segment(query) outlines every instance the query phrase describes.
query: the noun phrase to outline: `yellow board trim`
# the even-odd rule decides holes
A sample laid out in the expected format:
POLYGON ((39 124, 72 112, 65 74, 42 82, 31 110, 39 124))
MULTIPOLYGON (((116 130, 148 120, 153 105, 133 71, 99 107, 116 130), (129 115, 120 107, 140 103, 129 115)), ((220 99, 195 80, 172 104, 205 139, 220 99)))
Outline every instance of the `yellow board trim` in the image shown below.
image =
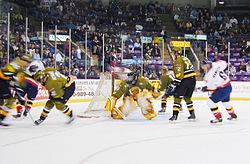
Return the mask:
MULTIPOLYGON (((92 99, 90 98, 86 99, 73 99, 69 100, 68 104, 69 103, 78 103, 91 102, 92 99)), ((46 100, 42 102, 34 102, 33 107, 38 107, 45 106, 46 102, 46 100)), ((231 98, 232 101, 250 101, 250 98, 231 98)), ((208 100, 208 98, 203 97, 197 98, 199 97, 195 97, 191 99, 194 100, 208 100)), ((169 98, 167 99, 169 100, 173 100, 173 97, 169 98)))

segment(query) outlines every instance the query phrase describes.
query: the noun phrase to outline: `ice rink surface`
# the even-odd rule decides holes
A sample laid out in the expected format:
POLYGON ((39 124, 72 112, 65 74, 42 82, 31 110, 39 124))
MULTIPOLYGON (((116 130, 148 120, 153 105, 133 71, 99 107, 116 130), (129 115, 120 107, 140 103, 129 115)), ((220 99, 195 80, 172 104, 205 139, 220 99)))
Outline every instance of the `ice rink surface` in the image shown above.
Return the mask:
MULTIPOLYGON (((184 113, 180 113, 178 121, 174 123, 169 123, 168 119, 173 112, 171 107, 165 115, 160 115, 155 119, 150 121, 145 119, 141 116, 139 111, 134 112, 127 120, 112 120, 107 118, 85 119, 76 118, 78 119, 70 125, 65 125, 66 118, 59 111, 53 110, 45 122, 39 126, 34 126, 30 118, 15 120, 10 119, 7 121, 13 124, 8 128, 0 128, 0 144, 1 164, 250 164, 250 159, 249 155, 250 151, 250 103, 247 101, 232 101, 238 115, 239 119, 235 121, 230 121, 226 120, 228 115, 224 109, 220 108, 223 114, 224 122, 213 126, 209 122, 213 117, 207 106, 205 101, 195 101, 194 106, 196 110, 197 121, 187 121, 188 112, 184 109, 184 113)), ((88 103, 79 103, 70 105, 75 114, 85 109, 88 103)), ((34 108, 31 113, 36 120, 39 116, 42 108, 34 108)), ((158 110, 161 102, 155 102, 155 106, 158 110)), ((168 104, 172 106, 171 100, 168 104)))

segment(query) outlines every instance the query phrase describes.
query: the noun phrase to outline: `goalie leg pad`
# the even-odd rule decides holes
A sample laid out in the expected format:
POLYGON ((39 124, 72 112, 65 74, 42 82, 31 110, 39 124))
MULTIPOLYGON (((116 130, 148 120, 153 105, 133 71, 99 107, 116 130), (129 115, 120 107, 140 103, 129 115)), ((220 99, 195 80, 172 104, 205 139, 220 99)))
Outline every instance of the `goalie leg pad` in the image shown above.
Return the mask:
POLYGON ((138 94, 137 98, 137 102, 141 109, 141 111, 144 117, 145 117, 150 120, 158 115, 157 114, 154 110, 153 107, 153 106, 151 102, 148 98, 148 94, 144 92, 144 93, 142 92, 138 94))
POLYGON ((114 108, 111 110, 111 114, 114 119, 121 119, 125 116, 128 116, 130 112, 131 113, 135 108, 136 110, 136 104, 133 97, 131 96, 127 96, 123 98, 123 105, 121 106, 117 109, 118 108, 114 108))

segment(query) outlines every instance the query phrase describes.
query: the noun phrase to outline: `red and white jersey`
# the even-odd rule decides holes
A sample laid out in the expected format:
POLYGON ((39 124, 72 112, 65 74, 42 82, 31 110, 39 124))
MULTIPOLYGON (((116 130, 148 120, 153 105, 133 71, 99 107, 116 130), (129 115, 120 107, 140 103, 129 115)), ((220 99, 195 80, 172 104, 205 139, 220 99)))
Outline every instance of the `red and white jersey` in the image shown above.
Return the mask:
POLYGON ((227 67, 227 63, 225 61, 221 60, 215 62, 214 63, 213 61, 211 69, 205 74, 204 80, 206 83, 207 89, 210 90, 216 90, 218 88, 223 88, 229 85, 230 84, 230 80, 228 76, 226 75, 224 71, 227 67))

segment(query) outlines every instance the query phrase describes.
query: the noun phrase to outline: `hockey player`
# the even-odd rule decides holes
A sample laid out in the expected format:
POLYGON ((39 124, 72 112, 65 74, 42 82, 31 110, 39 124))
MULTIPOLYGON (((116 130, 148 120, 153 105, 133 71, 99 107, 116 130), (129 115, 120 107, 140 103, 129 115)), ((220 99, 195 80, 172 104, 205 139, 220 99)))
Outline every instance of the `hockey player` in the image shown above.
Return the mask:
POLYGON ((75 91, 75 83, 72 77, 68 77, 68 78, 58 72, 53 68, 47 68, 43 71, 39 71, 34 75, 34 79, 38 82, 42 84, 49 92, 49 100, 47 101, 45 106, 41 114, 39 119, 35 121, 35 124, 38 125, 42 123, 47 117, 50 112, 50 111, 54 106, 59 110, 63 112, 69 119, 66 123, 71 123, 75 118, 74 119, 73 113, 66 104, 75 91))
MULTIPOLYGON (((160 79, 160 86, 159 91, 165 91, 174 79, 174 76, 172 71, 168 71, 168 70, 167 66, 163 66, 161 72, 162 70, 162 73, 160 79)), ((161 111, 160 109, 159 113, 164 113, 166 110, 167 102, 167 98, 169 97, 166 93, 162 96, 161 103, 161 111)))
POLYGON ((236 115, 232 106, 230 103, 230 96, 232 89, 232 87, 230 83, 230 79, 228 77, 224 72, 227 66, 227 62, 220 60, 215 61, 217 62, 212 62, 207 60, 202 62, 202 66, 201 67, 205 73, 204 80, 206 82, 206 86, 202 87, 202 92, 210 91, 213 93, 212 94, 209 98, 208 102, 207 103, 212 112, 215 117, 215 119, 210 121, 211 123, 215 123, 222 122, 222 116, 219 110, 218 109, 217 103, 221 101, 223 105, 226 109, 228 112, 230 116, 227 120, 237 119, 237 115, 236 115))
MULTIPOLYGON (((110 111, 111 111, 111 117, 115 119, 121 119, 126 117, 132 111, 136 109, 137 105, 141 108, 141 111, 144 117, 150 120, 157 116, 157 113, 154 111, 153 106, 150 100, 149 99, 152 95, 148 92, 150 91, 154 91, 154 89, 147 78, 140 76, 138 71, 136 71, 128 73, 128 77, 127 80, 122 81, 120 85, 116 91, 114 91, 111 97, 112 98, 107 101, 105 108, 110 111), (123 104, 118 108, 115 107, 117 100, 122 97, 123 95, 123 104)), ((158 92, 153 92, 153 96, 156 97, 158 96, 158 92)))
POLYGON ((40 71, 45 69, 43 63, 40 61, 33 61, 27 68, 24 73, 25 73, 25 77, 24 84, 20 84, 17 88, 16 86, 16 92, 15 96, 18 101, 17 102, 16 111, 17 109, 17 114, 12 116, 15 118, 20 118, 23 112, 23 117, 24 116, 26 117, 31 108, 36 97, 38 92, 38 84, 33 78, 36 72, 40 71), (24 111, 23 111, 23 107, 24 107, 24 111))
POLYGON ((8 126, 9 124, 3 122, 9 112, 8 111, 13 108, 15 100, 11 92, 11 87, 14 88, 15 88, 17 83, 22 83, 24 79, 24 75, 22 73, 28 65, 32 60, 32 57, 29 55, 25 54, 25 55, 16 58, 11 62, 4 67, 0 69, 0 126, 8 126))
POLYGON ((193 68, 193 66, 189 59, 186 57, 182 56, 182 49, 178 47, 174 47, 173 51, 175 58, 175 60, 173 64, 173 69, 175 78, 169 87, 167 91, 167 93, 170 97, 170 95, 174 95, 173 116, 168 120, 172 121, 177 120, 178 115, 181 107, 181 103, 182 99, 184 99, 188 108, 190 115, 187 119, 194 119, 196 118, 193 107, 193 103, 191 99, 196 83, 196 77, 195 79, 196 74, 193 68))

